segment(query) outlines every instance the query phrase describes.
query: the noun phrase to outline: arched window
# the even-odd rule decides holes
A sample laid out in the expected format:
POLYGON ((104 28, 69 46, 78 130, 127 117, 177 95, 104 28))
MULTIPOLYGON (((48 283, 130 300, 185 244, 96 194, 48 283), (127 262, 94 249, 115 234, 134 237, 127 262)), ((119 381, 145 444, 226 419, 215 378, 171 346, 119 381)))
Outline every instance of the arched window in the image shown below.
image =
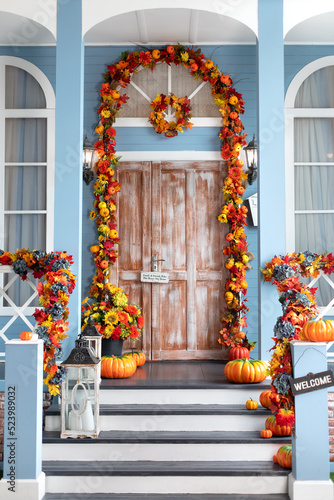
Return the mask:
MULTIPOLYGON (((36 66, 20 58, 3 56, 0 60, 0 188, 0 248, 6 251, 14 252, 18 248, 40 249, 50 251, 53 246, 54 188, 54 132, 55 98, 53 89, 47 78, 36 66)), ((10 297, 18 304, 24 303, 27 294, 19 280, 9 292, 10 297)), ((0 307, 9 306, 4 300, 0 307)), ((2 284, 6 286, 7 275, 2 284)))
MULTIPOLYGON (((286 98, 286 204, 287 250, 301 252, 307 250, 317 253, 334 252, 334 198, 333 194, 334 180, 334 57, 326 57, 311 63, 298 73, 289 87, 286 98)), ((315 286, 319 286, 319 293, 316 299, 320 305, 328 304, 334 296, 333 288, 324 276, 315 286)))
POLYGON ((175 96, 182 97, 187 96, 191 102, 192 124, 199 126, 221 126, 221 115, 219 111, 219 107, 215 104, 211 94, 211 84, 208 82, 199 81, 193 78, 187 69, 180 65, 157 64, 153 73, 150 69, 141 67, 137 73, 132 75, 130 84, 124 90, 120 88, 120 92, 126 94, 129 98, 127 104, 121 108, 119 118, 117 118, 117 126, 151 126, 148 120, 150 110, 150 102, 155 98, 157 94, 163 94, 168 95, 172 92, 175 96))

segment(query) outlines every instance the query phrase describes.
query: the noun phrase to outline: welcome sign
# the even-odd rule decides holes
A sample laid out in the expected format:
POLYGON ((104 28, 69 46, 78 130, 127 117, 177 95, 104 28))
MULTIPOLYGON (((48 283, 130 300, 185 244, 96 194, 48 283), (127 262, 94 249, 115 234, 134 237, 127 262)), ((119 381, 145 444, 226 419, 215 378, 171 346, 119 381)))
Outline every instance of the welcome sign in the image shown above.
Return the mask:
POLYGON ((305 393, 318 390, 325 388, 330 387, 334 385, 334 375, 332 369, 327 371, 321 372, 316 374, 310 373, 306 376, 295 379, 291 378, 290 383, 291 389, 294 396, 305 393))

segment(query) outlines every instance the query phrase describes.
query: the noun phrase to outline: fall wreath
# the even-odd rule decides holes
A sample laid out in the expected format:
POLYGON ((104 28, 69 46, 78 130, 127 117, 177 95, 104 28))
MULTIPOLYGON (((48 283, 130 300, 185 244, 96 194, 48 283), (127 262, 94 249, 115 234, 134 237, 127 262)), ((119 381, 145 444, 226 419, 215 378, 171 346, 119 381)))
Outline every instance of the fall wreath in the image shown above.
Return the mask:
POLYGON ((190 121, 192 116, 190 113, 191 109, 190 104, 190 100, 186 97, 179 98, 172 93, 171 92, 169 97, 163 94, 158 94, 150 105, 152 111, 149 116, 149 120, 158 134, 165 134, 166 137, 173 137, 178 135, 178 132, 183 132, 183 127, 191 129, 193 124, 190 121), (165 112, 168 106, 170 106, 175 109, 176 121, 168 122, 165 118, 165 112))

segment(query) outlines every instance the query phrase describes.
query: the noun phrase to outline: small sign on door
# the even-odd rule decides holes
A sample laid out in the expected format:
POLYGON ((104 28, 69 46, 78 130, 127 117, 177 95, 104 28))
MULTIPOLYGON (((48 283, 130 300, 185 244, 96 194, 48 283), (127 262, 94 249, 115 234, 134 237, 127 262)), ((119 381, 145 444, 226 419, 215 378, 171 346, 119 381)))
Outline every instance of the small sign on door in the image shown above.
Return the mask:
POLYGON ((169 283, 169 273, 153 272, 149 272, 141 271, 141 282, 160 283, 169 283))

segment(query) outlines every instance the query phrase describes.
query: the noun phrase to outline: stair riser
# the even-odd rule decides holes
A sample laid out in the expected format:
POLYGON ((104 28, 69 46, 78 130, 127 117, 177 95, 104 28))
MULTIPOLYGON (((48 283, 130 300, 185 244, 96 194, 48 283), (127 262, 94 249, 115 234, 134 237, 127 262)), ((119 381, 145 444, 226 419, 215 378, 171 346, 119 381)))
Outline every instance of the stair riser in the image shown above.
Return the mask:
POLYGON ((96 476, 46 476, 46 492, 51 493, 70 493, 74 494, 83 493, 154 493, 158 494, 165 493, 175 494, 179 493, 208 494, 264 494, 287 493, 288 489, 288 482, 287 477, 267 476, 150 476, 103 476, 99 475, 97 470, 96 476))
POLYGON ((239 404, 244 404, 250 398, 259 401, 259 396, 265 388, 260 388, 256 385, 249 384, 248 388, 227 389, 223 390, 215 389, 186 389, 170 390, 166 389, 158 390, 154 389, 150 390, 141 389, 131 390, 114 389, 100 391, 100 404, 183 404, 226 404, 230 405, 239 404))
MULTIPOLYGON (((101 431, 114 430, 151 431, 220 431, 224 430, 235 431, 245 431, 260 430, 264 428, 265 420, 265 416, 260 414, 256 416, 255 412, 245 415, 118 415, 100 416, 99 425, 101 431)), ((60 417, 56 415, 51 415, 46 417, 45 426, 45 430, 50 431, 60 431, 60 417)))
POLYGON ((143 444, 139 443, 127 444, 112 444, 108 443, 96 444, 70 444, 66 443, 62 444, 43 444, 43 461, 54 460, 70 461, 83 460, 118 461, 209 461, 213 459, 217 461, 270 461, 279 448, 283 443, 275 443, 268 441, 262 443, 208 444, 175 444, 168 443, 164 444, 158 443, 143 444))

